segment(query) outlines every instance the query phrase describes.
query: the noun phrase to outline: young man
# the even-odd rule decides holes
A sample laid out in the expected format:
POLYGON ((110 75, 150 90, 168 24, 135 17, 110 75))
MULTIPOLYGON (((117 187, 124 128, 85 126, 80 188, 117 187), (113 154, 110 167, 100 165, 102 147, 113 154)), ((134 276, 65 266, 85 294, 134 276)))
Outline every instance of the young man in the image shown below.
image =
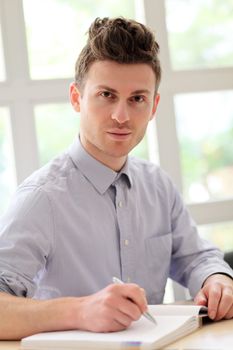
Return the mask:
POLYGON ((127 327, 145 311, 148 303, 161 303, 168 276, 188 287, 197 304, 208 305, 209 316, 216 320, 233 317, 233 272, 223 260, 219 250, 199 238, 196 228, 183 204, 181 198, 165 173, 158 167, 148 162, 128 157, 128 153, 137 145, 144 136, 148 123, 154 116, 159 100, 158 88, 161 72, 158 56, 158 46, 151 31, 143 25, 131 20, 105 18, 96 20, 90 27, 88 41, 80 55, 76 65, 76 78, 70 89, 70 99, 75 110, 80 113, 80 134, 68 150, 28 178, 19 188, 8 210, 1 220, 0 257, 0 339, 18 339, 33 333, 44 331, 76 329, 104 332, 121 330, 127 327), (120 278, 127 284, 115 285, 111 282, 113 275, 120 278))

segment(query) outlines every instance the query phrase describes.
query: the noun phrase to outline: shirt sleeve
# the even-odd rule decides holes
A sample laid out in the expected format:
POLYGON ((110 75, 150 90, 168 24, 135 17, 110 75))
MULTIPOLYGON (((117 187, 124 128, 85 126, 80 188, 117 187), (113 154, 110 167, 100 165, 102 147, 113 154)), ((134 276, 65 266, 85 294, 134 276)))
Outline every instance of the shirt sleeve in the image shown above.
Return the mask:
POLYGON ((41 189, 30 187, 24 187, 19 189, 13 199, 9 208, 0 221, 0 290, 18 296, 33 297, 36 287, 35 280, 39 273, 45 268, 48 257, 52 253, 53 241, 53 225, 50 201, 46 194, 41 189))
POLYGON ((178 192, 173 188, 171 212, 172 236, 173 237, 172 250, 171 268, 170 272, 171 278, 178 282, 189 289, 191 296, 195 296, 202 286, 207 277, 216 273, 222 273, 233 277, 233 271, 223 259, 223 254, 219 249, 209 242, 201 238, 198 233, 196 224, 195 223, 184 204, 182 199, 178 192))

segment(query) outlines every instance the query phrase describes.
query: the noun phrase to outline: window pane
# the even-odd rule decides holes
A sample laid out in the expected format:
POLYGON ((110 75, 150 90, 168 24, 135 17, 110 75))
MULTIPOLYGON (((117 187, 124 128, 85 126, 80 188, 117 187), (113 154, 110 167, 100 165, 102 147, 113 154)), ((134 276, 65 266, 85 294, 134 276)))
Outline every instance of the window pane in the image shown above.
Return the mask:
POLYGON ((149 122, 146 133, 144 137, 140 143, 130 152, 130 155, 147 160, 148 160, 154 163, 159 164, 158 146, 157 141, 156 126, 154 120, 150 122, 149 122))
POLYGON ((233 222, 226 222, 228 223, 223 223, 207 225, 203 225, 198 227, 201 236, 206 239, 210 241, 220 248, 223 252, 232 251, 233 249, 233 222))
POLYGON ((112 0, 84 0, 23 0, 29 55, 31 77, 34 79, 45 79, 73 77, 74 73, 74 64, 79 52, 86 42, 86 33, 91 22, 97 17, 105 17, 103 16, 113 17, 119 15, 134 18, 134 0, 120 0, 116 1, 112 0))
POLYGON ((130 152, 131 155, 140 158, 147 159, 149 158, 148 151, 148 139, 147 135, 145 135, 141 142, 130 152))
POLYGON ((6 77, 5 76, 5 69, 4 65, 3 50, 2 38, 1 27, 1 22, 0 25, 0 81, 4 81, 6 77))
POLYGON ((0 199, 0 215, 5 210, 9 202, 10 196, 16 188, 16 183, 14 167, 12 149, 10 130, 9 116, 8 109, 0 107, 0 194, 1 192, 0 199))
POLYGON ((211 200, 218 200, 229 197, 233 197, 233 99, 233 91, 184 94, 175 96, 175 108, 178 134, 179 140, 183 179, 184 195, 188 202, 199 202, 211 200))
POLYGON ((49 104, 39 105, 35 107, 36 128, 39 151, 40 163, 42 166, 46 163, 52 158, 67 148, 73 141, 75 137, 78 133, 79 127, 79 115, 75 113, 69 104, 63 103, 65 104, 49 104))
POLYGON ((221 67, 232 66, 233 62, 233 47, 232 43, 233 21, 232 15, 233 11, 233 0, 226 0, 222 1, 218 0, 166 0, 166 14, 167 26, 169 34, 169 43, 172 65, 174 69, 180 70, 185 69, 202 68, 221 67))

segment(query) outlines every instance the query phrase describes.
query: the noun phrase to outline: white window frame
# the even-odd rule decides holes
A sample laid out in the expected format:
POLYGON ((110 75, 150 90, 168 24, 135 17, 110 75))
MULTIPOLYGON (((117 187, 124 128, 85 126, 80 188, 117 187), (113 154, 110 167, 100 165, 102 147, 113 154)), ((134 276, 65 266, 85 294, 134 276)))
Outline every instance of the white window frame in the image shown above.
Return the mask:
MULTIPOLYGON (((233 76, 233 67, 225 68, 185 70, 186 71, 172 71, 170 56, 168 45, 168 35, 165 20, 165 4, 164 0, 151 1, 149 0, 144 0, 145 12, 145 21, 156 33, 157 39, 161 47, 160 57, 163 69, 163 74, 160 89, 161 98, 156 119, 158 144, 160 163, 161 167, 168 172, 182 193, 182 178, 180 156, 178 140, 176 128, 174 102, 174 95, 182 93, 205 92, 227 90, 232 90, 233 86, 232 82, 233 76)), ((233 220, 233 198, 231 199, 188 204, 188 208, 198 225, 219 223, 233 220)))
MULTIPOLYGON (((68 102, 68 88, 72 79, 31 80, 30 76, 22 0, 0 0, 0 18, 6 73, 6 82, 0 82, 0 105, 9 108, 10 114, 17 184, 21 183, 26 177, 39 167, 39 160, 33 111, 35 105, 41 103, 68 102)), ((162 82, 160 88, 161 99, 157 113, 156 122, 157 132, 150 128, 150 137, 152 132, 156 133, 159 154, 160 164, 170 175, 182 193, 182 179, 179 149, 175 118, 174 101, 174 96, 179 93, 199 92, 209 91, 232 90, 233 67, 224 68, 177 71, 172 71, 168 43, 168 35, 165 20, 165 0, 159 0, 135 0, 137 7, 136 17, 141 21, 143 16, 146 23, 156 32, 156 36, 161 48, 160 56, 163 69, 162 82)), ((188 208, 198 225, 231 222, 233 218, 233 198, 226 200, 213 201, 202 203, 189 204, 188 208)))

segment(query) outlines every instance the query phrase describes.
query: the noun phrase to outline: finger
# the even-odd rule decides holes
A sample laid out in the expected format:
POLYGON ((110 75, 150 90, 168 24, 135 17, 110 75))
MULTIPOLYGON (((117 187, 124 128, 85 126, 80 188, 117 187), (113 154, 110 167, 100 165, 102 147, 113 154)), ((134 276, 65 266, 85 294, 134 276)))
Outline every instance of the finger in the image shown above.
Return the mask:
POLYGON ((142 292, 142 296, 143 300, 142 298, 144 304, 146 305, 146 311, 148 307, 147 308, 148 305, 146 296, 146 292, 144 288, 140 288, 141 294, 142 292))
POLYGON ((128 298, 134 302, 138 307, 141 311, 142 313, 146 311, 147 309, 147 302, 145 294, 138 285, 134 284, 127 284, 123 286, 122 292, 125 297, 128 298))
POLYGON ((146 299, 146 294, 145 289, 140 287, 141 292, 142 292, 146 299))
POLYGON ((224 317, 224 319, 233 319, 233 307, 231 307, 231 308, 224 317))
POLYGON ((139 319, 140 318, 142 313, 139 307, 130 299, 124 297, 119 301, 118 306, 118 310, 122 313, 126 315, 130 318, 131 321, 135 321, 139 319))
POLYGON ((120 325, 125 328, 129 327, 129 326, 133 321, 133 319, 129 316, 123 312, 119 311, 121 310, 116 310, 116 312, 114 314, 114 321, 116 321, 120 325))
MULTIPOLYGON (((147 305, 144 293, 143 294, 139 286, 132 284, 126 284, 122 285, 110 284, 106 289, 104 299, 104 303, 107 308, 111 308, 115 311, 119 311, 123 313, 128 316, 132 320, 130 321, 139 319, 145 308, 146 311, 146 304, 147 305), (140 305, 140 301, 145 307, 143 310, 140 308, 144 307, 140 305)), ((115 319, 115 314, 111 316, 115 319)))
MULTIPOLYGON (((101 329, 100 333, 101 332, 113 332, 125 330, 128 327, 126 326, 125 325, 121 323, 116 320, 112 320, 112 321, 108 323, 108 324, 105 328, 101 329)), ((99 332, 98 329, 97 332, 99 332)))
POLYGON ((211 287, 207 288, 208 292, 208 315, 211 319, 215 319, 221 298, 222 294, 222 289, 219 283, 214 283, 216 284, 212 284, 211 287))
POLYGON ((198 305, 207 306, 208 300, 203 290, 200 290, 196 296, 194 300, 194 302, 198 305))
POLYGON ((228 287, 224 287, 222 290, 221 300, 220 301, 215 319, 217 320, 221 320, 221 319, 226 317, 226 315, 231 315, 231 311, 233 307, 233 293, 232 289, 228 287))

